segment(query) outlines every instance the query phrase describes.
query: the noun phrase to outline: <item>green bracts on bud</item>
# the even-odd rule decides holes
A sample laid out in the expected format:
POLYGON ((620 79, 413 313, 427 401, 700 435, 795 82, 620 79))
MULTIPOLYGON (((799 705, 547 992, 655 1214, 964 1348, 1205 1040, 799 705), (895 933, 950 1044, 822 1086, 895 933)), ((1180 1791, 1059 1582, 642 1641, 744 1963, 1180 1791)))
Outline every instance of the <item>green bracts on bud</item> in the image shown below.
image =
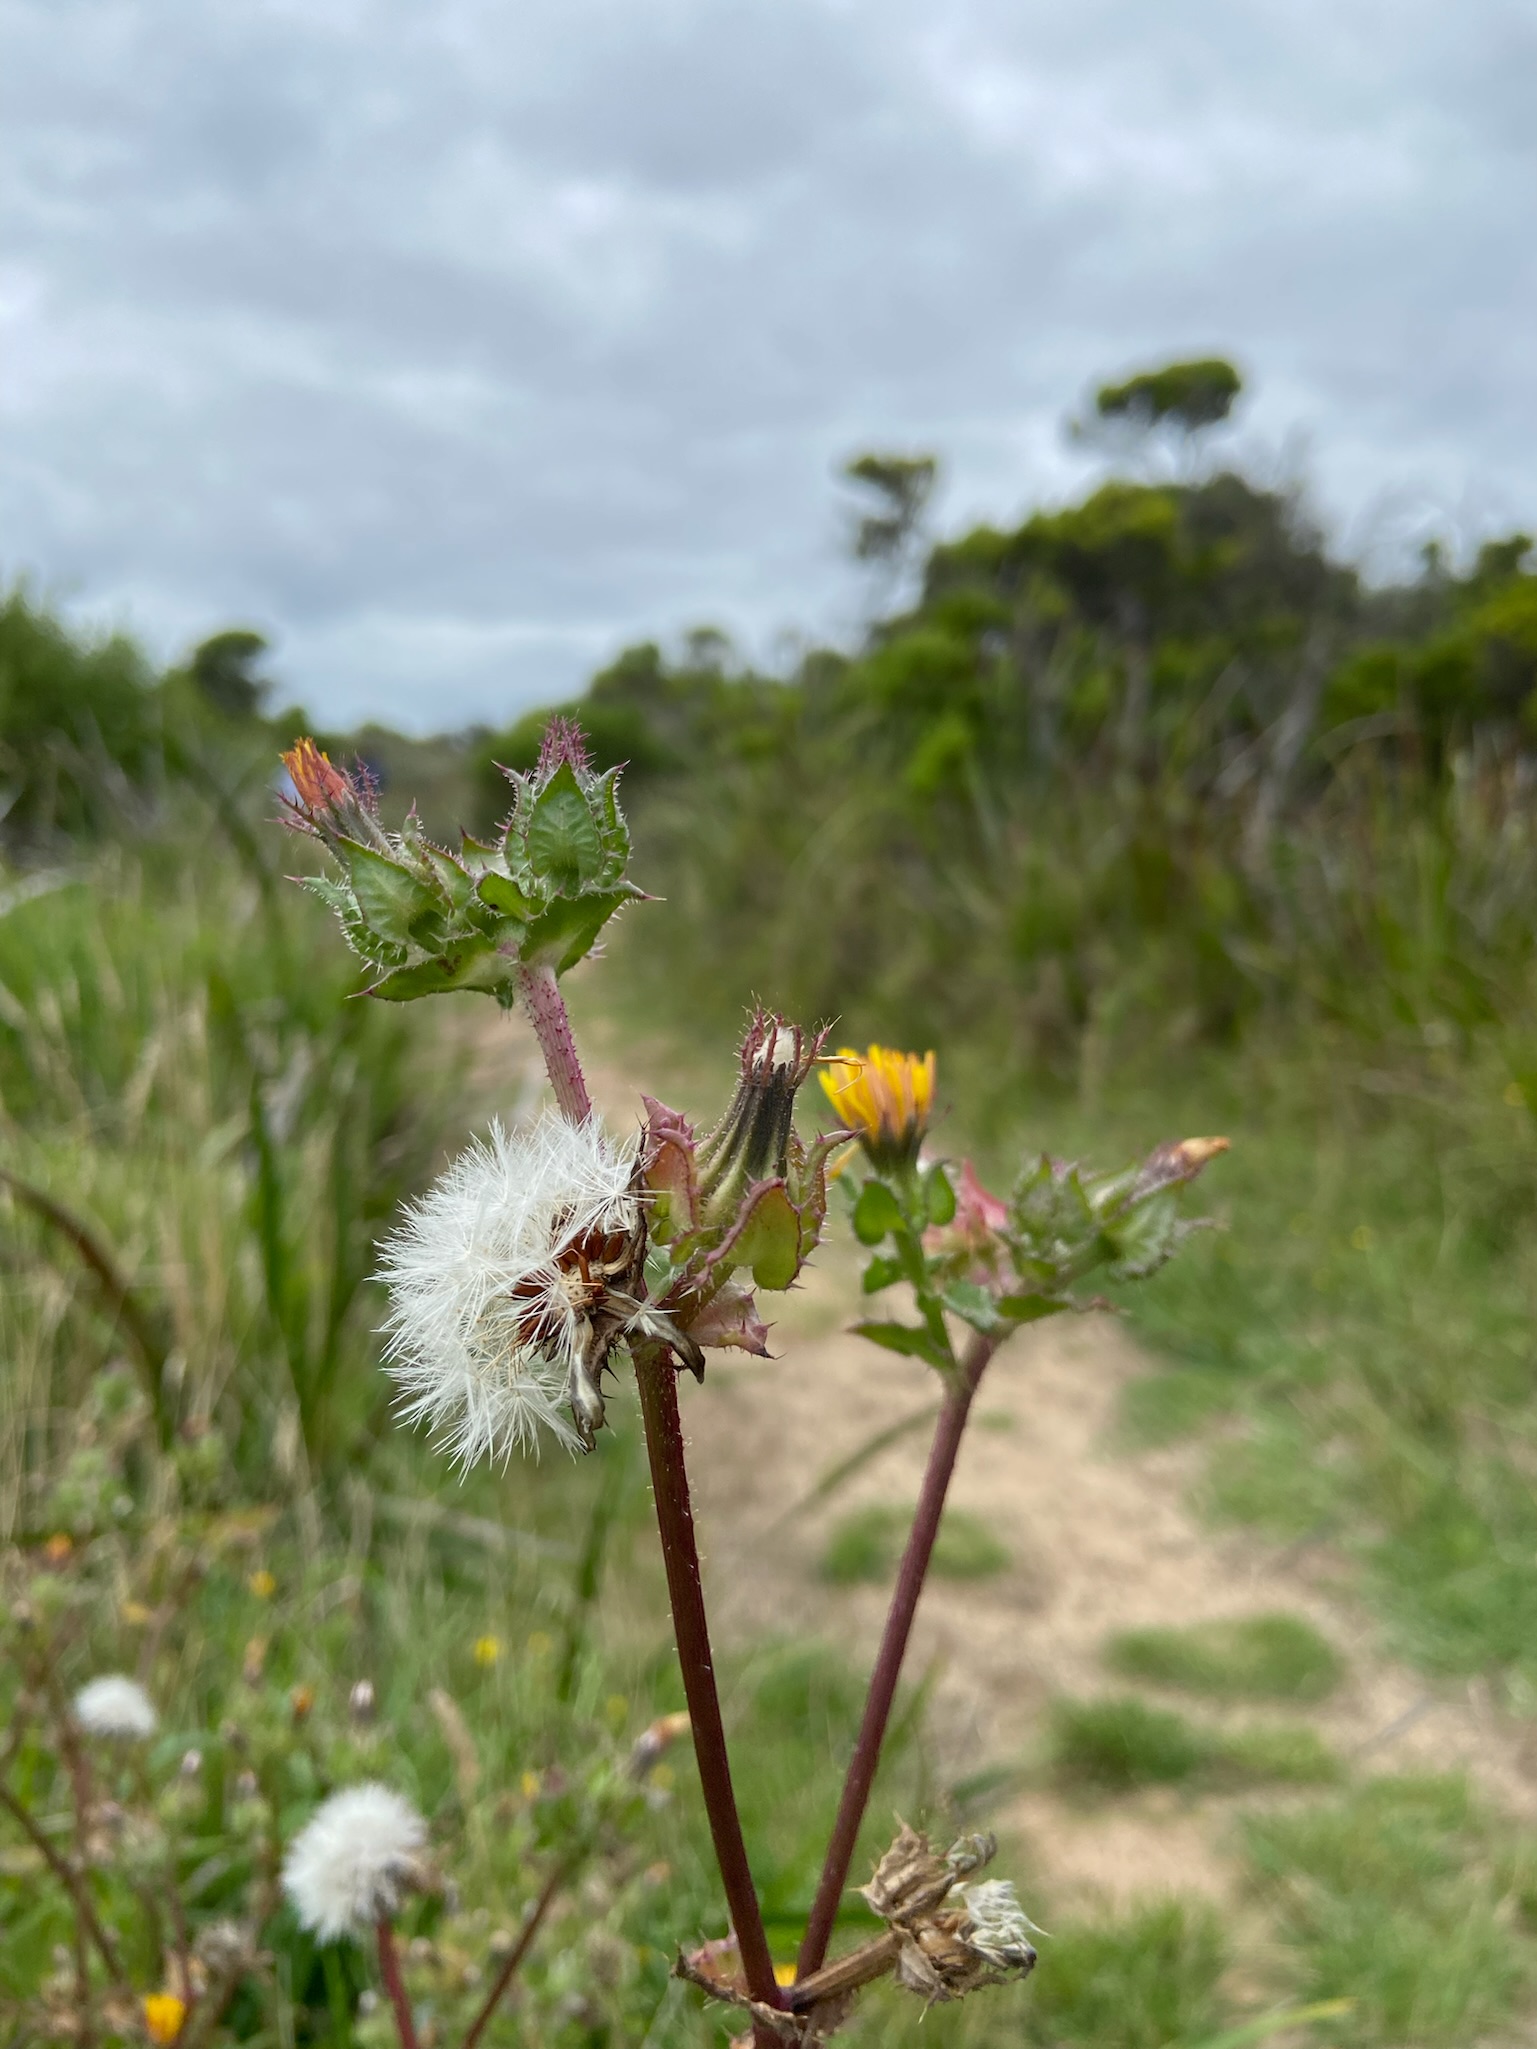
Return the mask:
POLYGON ((913 1213, 912 1193, 872 1177, 858 1193, 852 1220, 857 1238, 874 1249, 889 1238, 895 1250, 869 1260, 864 1292, 876 1293, 903 1279, 912 1285, 922 1322, 870 1321, 855 1327, 873 1342, 950 1371, 956 1360, 945 1318, 950 1317, 997 1341, 1019 1326, 1067 1310, 1107 1306, 1076 1295, 1077 1285, 1096 1272, 1113 1282, 1143 1279, 1158 1270, 1202 1223, 1178 1215, 1177 1195, 1228 1142, 1223 1139, 1192 1139, 1162 1145, 1139 1164, 1116 1174, 1098 1174, 1044 1156, 1023 1171, 1007 1204, 988 1193, 966 1161, 957 1188, 936 1168, 924 1184, 921 1216, 913 1213))
POLYGON ((1186 1238, 1204 1225, 1178 1215, 1177 1193, 1197 1176, 1210 1159, 1227 1150, 1226 1139, 1194 1139, 1164 1144, 1134 1167, 1112 1174, 1095 1174, 1045 1156, 1022 1174, 1011 1197, 1002 1233, 1025 1298, 1073 1305, 1070 1289, 1092 1272, 1101 1272, 1111 1282, 1146 1279, 1172 1258, 1186 1238))
POLYGON ((741 1049, 738 1085, 721 1120, 700 1138, 683 1116, 647 1096, 647 1136, 644 1171, 651 1244, 665 1255, 667 1273, 656 1276, 661 1298, 681 1329, 697 1333, 719 1329, 727 1335, 699 1339, 761 1349, 762 1331, 738 1275, 750 1276, 755 1287, 777 1292, 790 1286, 818 1242, 825 1217, 827 1159, 842 1135, 827 1136, 805 1147, 792 1127, 796 1097, 821 1051, 822 1035, 809 1035, 762 1011, 752 1018, 741 1049))
POLYGON ((434 845, 423 834, 413 812, 398 835, 384 830, 368 778, 340 771, 307 739, 283 757, 296 793, 287 806, 297 826, 321 840, 340 866, 341 876, 304 878, 308 886, 336 912, 349 943, 376 975, 366 992, 392 1001, 460 990, 484 990, 509 1008, 517 995, 519 969, 547 968, 561 975, 585 956, 614 912, 643 894, 626 876, 631 841, 616 796, 618 768, 597 775, 589 766, 579 731, 567 721, 553 720, 534 772, 512 775, 513 807, 497 839, 485 844, 466 836, 457 855, 434 845))

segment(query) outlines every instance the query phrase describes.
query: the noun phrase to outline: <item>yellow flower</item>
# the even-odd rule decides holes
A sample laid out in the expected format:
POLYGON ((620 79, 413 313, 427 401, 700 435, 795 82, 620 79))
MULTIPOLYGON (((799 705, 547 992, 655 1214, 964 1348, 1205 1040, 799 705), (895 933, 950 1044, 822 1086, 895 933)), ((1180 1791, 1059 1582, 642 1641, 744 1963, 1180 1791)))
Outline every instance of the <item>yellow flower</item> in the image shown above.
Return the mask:
POLYGON ((872 1163, 883 1168, 910 1165, 915 1160, 932 1112, 936 1073, 935 1052, 920 1056, 872 1044, 865 1055, 843 1048, 825 1066, 819 1079, 842 1123, 855 1132, 872 1163))
POLYGON ((478 1637, 473 1646, 473 1658, 477 1665, 488 1668, 494 1665, 501 1657, 502 1647, 500 1639, 490 1634, 478 1637))
POLYGON ((162 1991, 143 1996, 141 2003, 146 2030, 151 2040, 158 2045, 172 2045, 177 2040, 188 2012, 186 2002, 174 1993, 162 1991))
POLYGON ((273 1574, 264 1568, 251 1572, 247 1582, 249 1592, 256 1598, 263 1601, 269 1600, 275 1592, 277 1583, 273 1574))
POLYGON ((781 1987, 788 1987, 796 1983, 797 1977, 797 1966, 792 1962, 781 1962, 774 1965, 774 1973, 776 1984, 781 1987))

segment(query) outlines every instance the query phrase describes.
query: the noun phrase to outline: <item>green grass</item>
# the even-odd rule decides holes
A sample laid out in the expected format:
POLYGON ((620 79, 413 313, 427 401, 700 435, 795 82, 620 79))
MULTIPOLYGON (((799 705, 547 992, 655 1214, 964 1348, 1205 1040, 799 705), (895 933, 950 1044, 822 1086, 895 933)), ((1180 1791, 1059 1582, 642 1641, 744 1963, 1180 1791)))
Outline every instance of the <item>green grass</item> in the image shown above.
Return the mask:
POLYGON ((1115 1795, 1148 1786, 1181 1785, 1211 1789, 1266 1782, 1316 1784, 1338 1777, 1339 1765, 1313 1732, 1305 1728, 1260 1728, 1226 1731, 1202 1727, 1173 1712, 1130 1696, 1088 1701, 1059 1700, 1053 1707, 1050 1720, 1050 1755, 1054 1778, 1067 1789, 1115 1795))
POLYGON ((1537 1981, 1537 1945, 1529 1916, 1532 1853, 1482 1812, 1463 1781, 1452 1778, 1387 1778, 1357 1788, 1335 1802, 1298 1813, 1251 1816, 1243 1830, 1261 1900, 1276 1917, 1301 1997, 1350 1996, 1354 2012, 1323 2037, 1368 2049, 1410 2043, 1430 2049, 1506 2037, 1537 1981))
POLYGON ((1345 1667, 1331 1645, 1303 1618, 1281 1613, 1185 1626, 1121 1632, 1106 1645, 1106 1663, 1120 1676, 1221 1699, 1263 1699, 1305 1703, 1323 1699, 1340 1683, 1345 1667))
MULTIPOLYGON (((267 1759, 290 1827, 336 1778, 377 1772, 421 1800, 464 1909, 418 1904, 406 1931, 464 1955, 525 1902, 595 1760, 618 1770, 633 1735, 680 1701, 633 1414, 616 1395, 616 1429, 592 1459, 458 1480, 386 1420, 367 1274, 373 1239, 400 1200, 485 1111, 455 1064, 457 1019, 342 1002, 350 966, 297 893, 275 924, 249 871, 187 849, 122 859, 0 914, 0 1155, 92 1223, 166 1338, 178 1428, 167 1446, 121 1435, 108 1411, 128 1337, 59 1233, 17 1202, 0 1209, 0 1504, 6 1595, 53 1603, 90 1581, 66 1653, 66 1679, 142 1660, 164 1715, 163 1764, 201 1748, 209 1800, 196 1864, 217 1907, 244 1744, 267 1759), (346 1687, 366 1675, 380 1692, 374 1733, 348 1728, 346 1687), (77 1538, 73 1564, 43 1568, 38 1545, 61 1529, 77 1538), (177 1617, 150 1654, 138 1601, 177 1617), (440 1687, 470 1732, 472 1774, 451 1720, 428 1703, 440 1687), (199 1554, 188 1592, 167 1575, 182 1540, 199 1554), (257 1679, 240 1678, 252 1640, 267 1641, 257 1679), (313 1687, 313 1712, 295 1723, 293 1687, 313 1687), (260 1566, 278 1583, 266 1602, 249 1585, 260 1566)), ((1124 1426, 1139 1442, 1218 1437, 1199 1502, 1286 1545, 1323 1543, 1377 1615, 1381 1643, 1441 1675, 1485 1674, 1514 1713, 1537 1711, 1537 1421, 1530 1328, 1537 1283, 1530 1116, 1504 1099, 1513 1072, 1537 1102, 1537 1036, 1517 1029, 1436 1052, 1405 1021, 1369 1070, 1334 1043, 1211 1055, 1196 1078, 1086 1072, 1010 1137, 1110 1157, 1180 1131, 1229 1127, 1236 1143, 1199 1192, 1224 1222, 1137 1300, 1132 1324, 1158 1362, 1129 1389, 1124 1426)), ((871 1997, 849 2043, 1195 2049, 1273 2002, 1355 1999, 1307 2039, 1377 2049, 1523 2039, 1537 1993, 1537 1868, 1455 1781, 1340 1783, 1340 1764, 1306 1727, 1223 1727, 1136 1699, 1059 1703, 1051 1719, 1051 1783, 1104 1798, 1160 1786, 1236 1801, 1254 1895, 1237 1916, 1175 1902, 1064 1918, 1008 1842, 998 1865, 1054 1935, 1030 1984, 930 2016, 892 1989, 871 1997)), ((537 2049, 701 2048, 722 2028, 667 1972, 674 1943, 720 1932, 723 1917, 690 1755, 681 1743, 532 1962, 520 2027, 537 2049)), ((721 1672, 743 1818, 777 1956, 795 1947, 860 1706, 862 1676, 829 1647, 795 1640, 722 1653, 721 1672)), ((1340 1661, 1294 1616, 1129 1634, 1107 1648, 1122 1677, 1219 1702, 1323 1699, 1340 1661)), ((900 1811, 945 1832, 1005 1818, 1028 1761, 928 1758, 922 1687, 908 1694, 853 1870, 862 1878, 900 1811)), ((281 1915, 271 1931, 282 1982, 239 2022, 249 2039, 346 2049, 323 1965, 281 1915)), ((67 1929, 45 1885, 0 1887, 0 1996, 34 1987, 67 1929)), ((878 1503, 831 1530, 822 1567, 833 1582, 889 1581, 907 1512, 878 1503)), ((956 1511, 943 1522, 935 1571, 979 1579, 1012 1563, 987 1525, 956 1511)), ((101 1880, 146 1987, 161 1967, 150 1920, 101 1880)), ((26 1746, 13 1766, 62 1807, 43 1760, 26 1746)), ((980 1124, 991 1100, 960 1078, 953 1095, 980 1124)), ((345 1964, 342 2006, 372 1969, 359 1951, 345 1964)), ((840 1942, 868 1926, 852 1896, 840 1942)))
POLYGON ((1228 1957, 1228 1943, 1216 1913, 1204 1905, 1168 1900, 1106 1923, 1070 1926, 1039 1945, 1043 1960, 1036 1970, 1026 2021, 1026 2040, 1056 2049, 1165 2049, 1172 2043, 1195 2043, 1215 2032, 1225 2015, 1219 1987, 1228 1957))
MULTIPOLYGON (((911 1519, 911 1510, 876 1503, 852 1512, 834 1524, 817 1567, 821 1578, 831 1584, 882 1583, 894 1572, 911 1519)), ((936 1537, 931 1569, 936 1577, 960 1580, 982 1579, 1006 1570, 1011 1561, 1008 1550, 984 1521, 962 1509, 947 1509, 936 1537)))

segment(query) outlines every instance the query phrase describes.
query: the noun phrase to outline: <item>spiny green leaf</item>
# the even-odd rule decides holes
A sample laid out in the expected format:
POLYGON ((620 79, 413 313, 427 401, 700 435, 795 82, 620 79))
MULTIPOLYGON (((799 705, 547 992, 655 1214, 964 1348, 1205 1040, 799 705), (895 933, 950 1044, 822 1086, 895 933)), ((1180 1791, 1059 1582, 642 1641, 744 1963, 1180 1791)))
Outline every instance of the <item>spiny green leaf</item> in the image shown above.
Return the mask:
POLYGON ((1013 1324, 1019 1325, 1039 1320, 1072 1308, 1072 1302, 1065 1297, 1034 1294, 1011 1294, 998 1298, 996 1306, 999 1312, 1013 1324))
POLYGON ((531 965, 546 964, 553 966, 557 974, 565 973, 590 951, 605 923, 625 902, 632 901, 637 892, 629 885, 611 891, 596 891, 572 897, 559 898, 530 922, 521 951, 523 959, 531 965))
POLYGON ((513 881, 493 869, 480 875, 476 884, 476 893, 482 902, 501 915, 526 923, 539 907, 513 881))
POLYGON ((383 938, 399 945, 410 944, 412 923, 424 915, 444 907, 434 888, 403 865, 355 841, 343 839, 338 842, 339 856, 345 863, 361 915, 368 925, 383 938))
POLYGON ((299 878, 303 886, 320 898, 338 916, 346 942, 359 956, 377 968, 393 968, 403 966, 409 957, 409 947, 386 940, 368 926, 360 915, 355 897, 346 885, 328 877, 309 876, 299 878))
POLYGON ((953 1358, 947 1346, 942 1346, 926 1328, 907 1325, 892 1321, 870 1321, 856 1324, 853 1328, 857 1334, 884 1348, 903 1355, 919 1357, 944 1371, 953 1366, 953 1358))
POLYGON ((878 1245, 885 1237, 902 1227, 905 1220, 896 1198, 883 1182, 871 1178, 862 1188, 853 1213, 853 1229, 860 1242, 868 1246, 878 1245))
POLYGON ((878 1256, 868 1262, 862 1278, 862 1291, 867 1294, 878 1292, 894 1284, 903 1278, 905 1270, 903 1262, 898 1258, 878 1256))
POLYGON ((532 870, 565 890, 576 890, 597 878, 603 866, 603 848, 598 826, 570 762, 562 762, 534 804, 524 835, 527 857, 532 870))
POLYGON ((391 1001, 405 1001, 428 995, 466 990, 488 992, 505 999, 515 982, 515 963, 491 947, 488 942, 467 946, 456 953, 400 968, 372 986, 367 993, 391 1001))
POLYGON ((781 1183, 767 1187, 754 1204, 745 1226, 730 1248, 735 1263, 750 1266, 757 1287, 772 1291, 789 1287, 800 1266, 800 1222, 781 1183))
POLYGON ((993 1299, 983 1287, 969 1281, 956 1281, 943 1290, 940 1298, 946 1309, 984 1335, 995 1335, 1008 1329, 1008 1319, 1001 1315, 993 1299))

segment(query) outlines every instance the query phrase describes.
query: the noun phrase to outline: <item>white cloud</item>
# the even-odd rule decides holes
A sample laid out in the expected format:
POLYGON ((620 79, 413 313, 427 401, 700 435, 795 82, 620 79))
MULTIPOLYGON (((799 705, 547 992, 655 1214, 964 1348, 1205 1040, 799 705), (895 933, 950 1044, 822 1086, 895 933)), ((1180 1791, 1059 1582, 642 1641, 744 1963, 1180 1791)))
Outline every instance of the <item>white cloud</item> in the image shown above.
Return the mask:
POLYGON ((620 641, 712 619, 765 646, 777 628, 852 617, 856 585, 838 560, 837 463, 865 444, 934 447, 948 459, 947 515, 1008 517, 1083 474, 1056 430, 1091 379, 1187 348, 1231 350, 1255 381, 1248 440, 1278 449, 1306 430, 1316 486, 1343 534, 1387 547, 1409 534, 1537 519, 1537 409, 1525 360, 1537 297, 1528 215, 1537 145, 1529 115, 1537 23, 1515 0, 1175 0, 1153 11, 1118 0, 644 0, 441 0, 429 10, 403 0, 0 0, 0 353, 0 556, 172 647, 236 618, 273 634, 284 683, 330 721, 372 713, 418 725, 490 718, 565 692, 620 641))

